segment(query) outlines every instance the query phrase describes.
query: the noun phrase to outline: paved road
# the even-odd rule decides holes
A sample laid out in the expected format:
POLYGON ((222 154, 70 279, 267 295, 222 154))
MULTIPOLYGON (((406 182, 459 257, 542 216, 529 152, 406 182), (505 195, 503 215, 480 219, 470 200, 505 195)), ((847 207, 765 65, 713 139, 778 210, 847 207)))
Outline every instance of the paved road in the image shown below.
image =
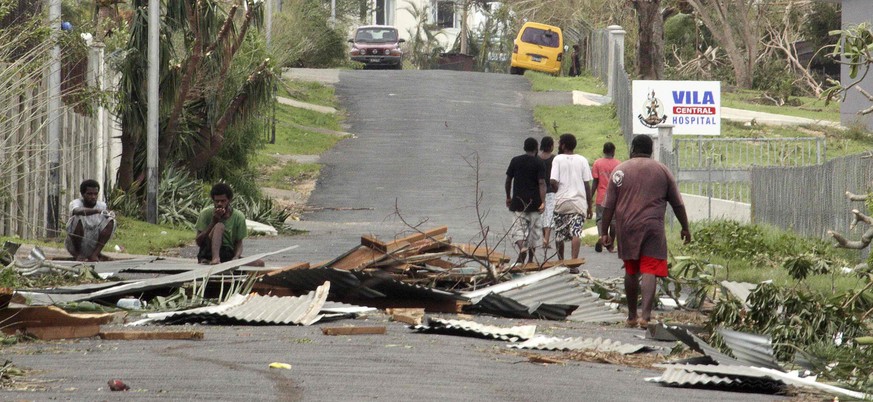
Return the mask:
MULTIPOLYGON (((202 327, 206 334, 204 341, 104 341, 93 339, 66 342, 28 343, 3 349, 3 354, 17 365, 37 370, 27 377, 48 390, 33 392, 1 392, 0 399, 61 399, 84 400, 121 399, 154 400, 344 400, 589 401, 770 401, 775 396, 668 388, 642 381, 660 372, 616 365, 579 362, 548 366, 526 363, 524 357, 508 352, 505 342, 440 335, 417 334, 377 313, 366 320, 337 322, 306 327, 202 327), (387 325, 387 335, 332 337, 320 335, 319 325, 387 325), (106 391, 106 380, 119 377, 130 385, 133 391, 122 394, 106 391), (270 362, 292 363, 292 370, 269 370, 270 362)), ((404 230, 393 215, 395 202, 408 221, 427 219, 426 228, 447 224, 454 241, 466 241, 478 235, 475 201, 477 195, 475 170, 463 158, 479 153, 479 186, 486 223, 496 237, 504 231, 509 218, 502 204, 504 172, 510 158, 520 153, 524 137, 543 135, 534 123, 526 95, 530 85, 521 77, 496 74, 468 74, 444 71, 352 71, 339 73, 335 88, 348 114, 349 129, 357 138, 345 140, 323 156, 324 172, 309 202, 314 208, 363 208, 359 210, 323 210, 304 215, 300 227, 311 231, 303 236, 247 241, 248 254, 298 243, 301 248, 270 260, 274 265, 295 261, 318 261, 334 257, 359 242, 360 234, 371 233, 387 238, 404 230)), ((476 316, 479 323, 506 326, 536 323, 539 333, 561 336, 605 337, 623 342, 652 343, 638 338, 643 331, 610 326, 476 316)), ((582 253, 590 262, 584 266, 598 276, 616 276, 618 263, 611 254, 595 254, 589 248, 582 253)))

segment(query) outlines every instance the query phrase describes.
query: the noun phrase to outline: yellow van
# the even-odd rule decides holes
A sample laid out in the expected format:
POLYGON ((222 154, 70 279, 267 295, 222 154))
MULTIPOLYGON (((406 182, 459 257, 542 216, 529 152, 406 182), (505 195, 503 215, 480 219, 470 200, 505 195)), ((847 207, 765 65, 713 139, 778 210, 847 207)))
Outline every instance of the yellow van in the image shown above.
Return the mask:
POLYGON ((525 22, 520 30, 514 42, 513 52, 511 57, 510 74, 523 74, 525 70, 534 70, 556 75, 560 72, 564 46, 562 32, 559 27, 533 22, 525 22))

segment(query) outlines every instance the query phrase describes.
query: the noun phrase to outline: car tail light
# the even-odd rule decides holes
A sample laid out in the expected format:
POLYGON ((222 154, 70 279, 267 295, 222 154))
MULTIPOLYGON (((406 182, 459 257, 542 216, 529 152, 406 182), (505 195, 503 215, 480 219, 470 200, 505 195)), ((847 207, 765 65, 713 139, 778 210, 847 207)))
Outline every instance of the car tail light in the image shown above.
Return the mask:
POLYGON ((513 53, 518 53, 518 45, 516 44, 515 46, 514 44, 513 53))
POLYGON ((562 61, 562 59, 563 53, 559 53, 557 56, 557 61, 560 61, 558 62, 562 61))

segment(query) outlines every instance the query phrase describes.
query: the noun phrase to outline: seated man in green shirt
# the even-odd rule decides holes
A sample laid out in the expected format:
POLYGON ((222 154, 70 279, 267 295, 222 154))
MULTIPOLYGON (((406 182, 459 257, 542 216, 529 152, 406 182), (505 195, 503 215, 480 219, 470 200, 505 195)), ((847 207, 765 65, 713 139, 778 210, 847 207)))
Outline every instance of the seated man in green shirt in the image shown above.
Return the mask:
MULTIPOLYGON (((233 191, 230 186, 224 183, 218 183, 213 186, 210 193, 214 206, 205 208, 200 214, 195 227, 197 231, 196 242, 200 248, 197 257, 199 263, 213 265, 240 258, 242 253, 242 246, 243 240, 247 235, 246 218, 242 212, 231 207, 231 203, 233 196, 233 191)), ((247 265, 263 266, 263 262, 259 260, 247 265)))

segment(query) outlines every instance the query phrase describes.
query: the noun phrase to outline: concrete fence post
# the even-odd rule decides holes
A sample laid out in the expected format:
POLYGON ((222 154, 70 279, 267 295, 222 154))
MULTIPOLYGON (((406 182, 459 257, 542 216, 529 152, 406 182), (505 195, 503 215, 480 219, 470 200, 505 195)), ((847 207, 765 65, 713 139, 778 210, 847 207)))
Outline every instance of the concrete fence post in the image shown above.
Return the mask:
POLYGON ((615 53, 618 41, 619 42, 622 50, 624 47, 624 34, 626 33, 621 26, 616 25, 612 25, 607 27, 607 79, 608 92, 607 96, 612 99, 614 95, 615 79, 619 66, 615 65, 616 55, 615 53))
POLYGON ((659 124, 657 127, 658 131, 656 139, 656 144, 657 146, 656 151, 657 159, 663 163, 668 164, 672 171, 673 167, 671 165, 673 150, 673 140, 672 142, 674 124, 659 124))
MULTIPOLYGON (((106 188, 102 193, 104 197, 108 191, 106 179, 107 174, 106 169, 106 162, 109 157, 107 150, 108 137, 106 120, 109 116, 103 102, 98 102, 96 106, 96 112, 93 120, 94 131, 92 135, 93 146, 96 151, 94 173, 93 177, 102 187, 106 188)), ((101 42, 90 44, 88 58, 88 69, 87 73, 88 85, 101 93, 106 89, 105 82, 105 47, 101 42)))

